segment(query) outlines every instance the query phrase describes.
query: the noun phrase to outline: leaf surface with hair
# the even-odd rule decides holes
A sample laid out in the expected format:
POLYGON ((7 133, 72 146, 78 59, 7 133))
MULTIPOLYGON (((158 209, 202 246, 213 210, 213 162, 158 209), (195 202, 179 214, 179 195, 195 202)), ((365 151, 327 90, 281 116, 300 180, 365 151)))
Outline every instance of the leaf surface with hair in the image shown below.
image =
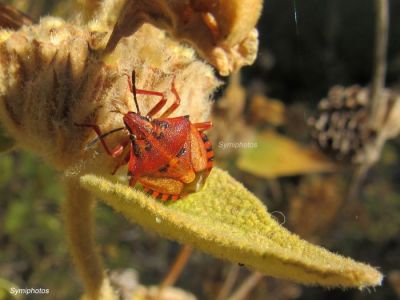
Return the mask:
POLYGON ((306 284, 317 284, 325 286, 361 287, 380 285, 383 276, 372 267, 332 253, 320 247, 310 244, 293 234, 277 223, 260 201, 227 173, 221 170, 214 168, 202 190, 176 202, 164 204, 148 196, 139 190, 131 188, 125 184, 112 182, 113 177, 107 179, 93 175, 86 175, 80 178, 81 184, 131 221, 149 229, 156 231, 162 236, 183 243, 192 245, 197 248, 218 257, 238 263, 242 263, 251 268, 269 275, 292 280, 306 284))

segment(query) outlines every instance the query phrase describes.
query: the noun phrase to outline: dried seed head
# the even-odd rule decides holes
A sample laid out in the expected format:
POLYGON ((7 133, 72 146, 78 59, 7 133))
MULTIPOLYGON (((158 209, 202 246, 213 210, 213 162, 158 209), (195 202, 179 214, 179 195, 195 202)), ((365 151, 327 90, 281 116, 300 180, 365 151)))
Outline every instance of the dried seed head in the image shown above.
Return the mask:
POLYGON ((379 158, 384 142, 388 139, 396 137, 400 132, 400 126, 398 120, 400 116, 400 97, 391 90, 387 89, 382 92, 381 98, 381 102, 383 106, 383 117, 376 128, 370 128, 368 109, 370 93, 369 89, 355 85, 348 87, 336 86, 332 87, 328 94, 328 97, 321 100, 318 106, 318 116, 310 118, 308 122, 311 127, 311 134, 322 150, 336 159, 343 162, 350 162, 354 164, 374 164, 379 158))
MULTIPOLYGON (((106 56, 96 49, 96 45, 101 44, 107 33, 93 32, 87 27, 74 26, 56 18, 45 18, 37 25, 24 27, 18 32, 0 31, 0 118, 5 128, 21 147, 37 153, 43 157, 55 167, 62 170, 109 172, 115 165, 115 160, 105 157, 104 150, 94 151, 84 151, 85 146, 96 136, 91 129, 75 126, 84 123, 98 124, 104 132, 123 126, 122 115, 128 111, 136 111, 128 85, 128 75, 134 69, 137 75, 136 82, 138 88, 163 92, 168 96, 168 107, 174 100, 170 91, 171 83, 174 77, 176 87, 182 99, 181 105, 174 115, 190 115, 192 121, 207 120, 210 108, 210 95, 218 84, 210 67, 195 59, 193 51, 183 47, 166 37, 163 32, 148 25, 141 28, 135 35, 121 41, 114 51, 106 56), (102 158, 93 159, 96 153, 102 158)), ((139 95, 139 103, 142 113, 146 113, 159 99, 155 97, 146 97, 139 95)), ((125 132, 107 137, 107 141, 112 147, 125 132)))

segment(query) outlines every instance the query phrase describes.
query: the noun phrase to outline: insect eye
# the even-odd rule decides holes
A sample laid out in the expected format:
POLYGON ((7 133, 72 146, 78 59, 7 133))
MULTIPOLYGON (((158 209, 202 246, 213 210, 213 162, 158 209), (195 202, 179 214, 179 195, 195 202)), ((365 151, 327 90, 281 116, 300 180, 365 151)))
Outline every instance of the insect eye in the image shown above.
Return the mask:
POLYGON ((137 139, 136 135, 132 134, 130 134, 130 140, 133 142, 135 142, 137 139))

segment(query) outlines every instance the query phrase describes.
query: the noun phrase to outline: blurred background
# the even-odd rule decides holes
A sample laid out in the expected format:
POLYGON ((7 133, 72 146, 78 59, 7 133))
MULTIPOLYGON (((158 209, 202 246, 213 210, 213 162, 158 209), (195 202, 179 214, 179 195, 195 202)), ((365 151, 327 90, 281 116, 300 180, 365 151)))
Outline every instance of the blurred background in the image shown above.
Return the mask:
MULTIPOLYGON (((212 118, 215 126, 210 135, 214 143, 217 165, 227 170, 265 203, 269 210, 285 226, 305 239, 323 246, 333 251, 379 267, 385 276, 383 286, 369 291, 333 289, 329 290, 318 287, 305 287, 289 282, 266 277, 261 279, 245 299, 303 300, 324 299, 400 299, 400 142, 398 138, 386 143, 380 160, 367 174, 354 197, 349 197, 353 171, 351 159, 331 152, 329 156, 324 155, 313 138, 308 122, 311 117, 319 118, 318 104, 335 84, 347 87, 354 85, 368 86, 372 77, 375 13, 373 0, 267 0, 258 26, 260 33, 260 47, 258 59, 253 66, 244 68, 241 73, 224 80, 227 84, 215 94, 216 101, 212 118)), ((61 177, 29 153, 13 152, 0 155, 0 299, 13 299, 5 293, 13 286, 51 289, 49 299, 77 299, 82 292, 82 287, 72 265, 65 242, 60 210, 64 195, 61 177)), ((178 244, 160 238, 154 233, 133 225, 104 205, 100 203, 96 212, 98 246, 109 270, 129 275, 133 284, 156 285, 163 279, 180 248, 178 244)), ((234 290, 252 273, 245 268, 232 265, 194 250, 176 285, 202 299, 216 299, 228 277, 236 278, 234 290)), ((400 91, 400 1, 392 0, 390 4, 390 25, 386 85, 394 93, 400 91)), ((12 5, 37 20, 43 15, 72 16, 75 8, 73 1, 27 0, 1 1, 12 5)), ((42 294, 28 299, 47 299, 42 294)))

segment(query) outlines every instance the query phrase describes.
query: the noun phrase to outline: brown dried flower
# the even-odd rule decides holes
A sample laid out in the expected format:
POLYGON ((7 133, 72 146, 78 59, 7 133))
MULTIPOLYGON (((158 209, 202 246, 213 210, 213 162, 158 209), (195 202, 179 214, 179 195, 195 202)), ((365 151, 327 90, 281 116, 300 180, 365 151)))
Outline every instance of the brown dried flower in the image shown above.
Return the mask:
MULTIPOLYGON (((166 30, 177 39, 187 41, 198 50, 200 54, 218 69, 221 75, 228 75, 242 66, 252 64, 256 57, 258 46, 258 33, 254 28, 261 12, 262 0, 145 0, 126 0, 120 13, 107 47, 109 51, 114 49, 120 39, 133 33, 144 23, 149 23, 166 30)), ((116 1, 106 1, 105 5, 115 4, 116 1)))

